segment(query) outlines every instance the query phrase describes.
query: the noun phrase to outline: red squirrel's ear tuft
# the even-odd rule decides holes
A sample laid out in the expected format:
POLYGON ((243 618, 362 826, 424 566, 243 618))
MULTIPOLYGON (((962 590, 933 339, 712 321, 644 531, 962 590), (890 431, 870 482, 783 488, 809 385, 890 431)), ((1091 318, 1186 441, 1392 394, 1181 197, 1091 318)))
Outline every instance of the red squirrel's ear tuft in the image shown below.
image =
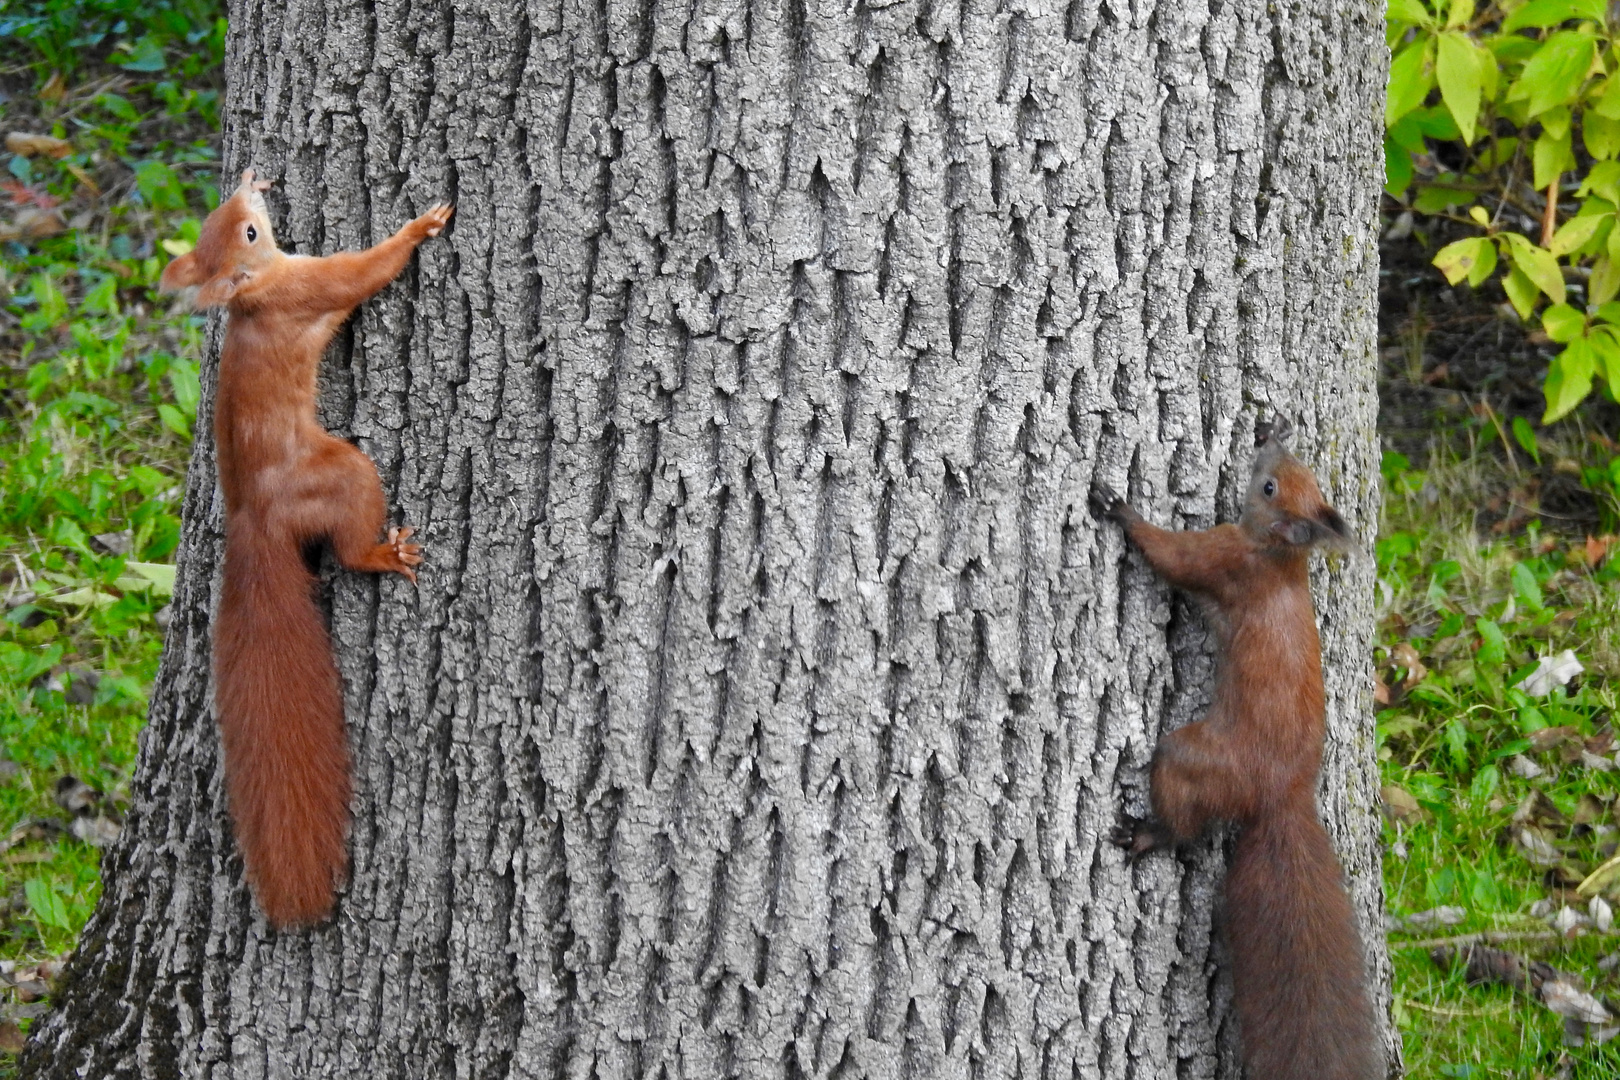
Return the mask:
POLYGON ((1324 505, 1316 514, 1317 522, 1329 535, 1323 538, 1328 542, 1346 544, 1352 542, 1353 535, 1340 514, 1332 506, 1324 505))
POLYGON ((1343 548, 1351 542, 1351 533, 1340 515, 1331 506, 1324 505, 1310 517, 1283 516, 1272 522, 1269 527, 1271 532, 1285 543, 1296 546, 1308 546, 1321 545, 1333 548, 1343 548))
POLYGON ((1296 546, 1308 546, 1314 541, 1316 531, 1310 521, 1290 516, 1284 516, 1272 522, 1269 527, 1271 532, 1285 543, 1296 546))
POLYGON ((1289 439, 1293 433, 1292 425, 1288 419, 1279 413, 1269 421, 1261 421, 1256 424, 1254 435, 1255 444, 1257 448, 1263 447, 1274 440, 1280 442, 1289 439))
POLYGON ((194 307, 199 310, 228 304, 238 290, 248 279, 250 275, 240 271, 233 274, 223 274, 206 282, 197 292, 193 300, 194 307))
POLYGON ((195 252, 188 252, 171 261, 164 269, 160 277, 159 288, 162 293, 173 293, 200 284, 195 252))

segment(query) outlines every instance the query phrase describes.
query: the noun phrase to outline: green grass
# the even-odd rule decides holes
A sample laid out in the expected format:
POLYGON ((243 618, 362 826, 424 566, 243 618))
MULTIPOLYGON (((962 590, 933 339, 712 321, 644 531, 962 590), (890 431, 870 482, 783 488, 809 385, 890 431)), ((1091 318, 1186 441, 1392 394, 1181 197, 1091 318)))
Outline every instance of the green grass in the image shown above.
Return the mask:
MULTIPOLYGON (((1385 823, 1388 910, 1402 916, 1448 904, 1467 912, 1457 926, 1391 935, 1398 1017, 1411 1076, 1427 1077, 1564 1075, 1594 1078, 1620 1076, 1620 1039, 1601 1046, 1564 1047, 1562 1018, 1531 998, 1498 985, 1470 987, 1462 975, 1403 942, 1483 931, 1543 933, 1549 925, 1530 911, 1538 900, 1587 909, 1575 886, 1614 853, 1620 774, 1566 759, 1563 747, 1538 751, 1535 733, 1566 725, 1581 739, 1607 732, 1620 702, 1620 601, 1620 546, 1594 563, 1584 529, 1554 533, 1537 507, 1538 486, 1550 478, 1579 477, 1599 498, 1607 528, 1613 529, 1612 444, 1571 424, 1543 434, 1541 445, 1527 432, 1512 456, 1476 441, 1498 430, 1489 423, 1474 430, 1475 445, 1436 449, 1423 472, 1398 454, 1385 454, 1386 512, 1378 548, 1381 612, 1378 672, 1395 690, 1377 716, 1384 781, 1411 794, 1421 808, 1421 821, 1385 823), (1516 810, 1537 790, 1557 809, 1542 812, 1539 833, 1563 859, 1555 866, 1536 865, 1514 839, 1516 810), (1515 688, 1545 656, 1572 649, 1589 669, 1567 686, 1537 697, 1515 688), (1509 767, 1518 758, 1531 760, 1544 774, 1526 780, 1509 767), (1425 672, 1414 672, 1408 663, 1415 652, 1425 672), (1505 513, 1497 532, 1488 519, 1505 513)), ((1600 970, 1598 960, 1620 950, 1620 936, 1587 932, 1568 940, 1523 939, 1503 946, 1581 977, 1594 993, 1620 995, 1614 974, 1600 970)), ((1611 889, 1606 899, 1620 909, 1620 890, 1611 889)), ((1565 739, 1570 756, 1581 745, 1565 739)))
POLYGON ((38 0, 5 5, 0 29, 0 133, 47 134, 66 141, 64 157, 0 153, 0 370, 0 756, 11 763, 0 768, 0 957, 26 967, 70 950, 99 892, 98 849, 65 829, 75 814, 57 803, 56 785, 69 774, 108 794, 88 816, 118 820, 161 646, 179 527, 180 499, 197 400, 202 319, 174 312, 154 291, 162 263, 195 236, 199 217, 216 201, 217 111, 224 22, 213 0, 38 0))

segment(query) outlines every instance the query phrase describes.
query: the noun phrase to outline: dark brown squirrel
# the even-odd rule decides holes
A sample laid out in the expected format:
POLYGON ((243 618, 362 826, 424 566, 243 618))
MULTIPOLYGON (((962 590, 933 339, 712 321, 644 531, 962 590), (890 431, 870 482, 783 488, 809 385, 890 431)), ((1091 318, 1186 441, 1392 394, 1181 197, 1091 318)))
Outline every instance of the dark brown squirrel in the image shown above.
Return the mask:
POLYGON ((1192 840, 1214 820, 1233 821, 1239 829, 1225 892, 1223 927, 1231 957, 1234 1001, 1248 1080, 1374 1080, 1385 1075, 1366 981, 1364 956, 1339 863, 1319 818, 1315 798, 1326 730, 1319 638, 1306 569, 1313 546, 1346 547, 1352 537, 1342 517, 1324 500, 1313 474, 1285 448, 1291 425, 1280 419, 1256 429, 1257 454, 1240 521, 1203 531, 1170 531, 1151 525, 1113 491, 1099 484, 1092 493, 1095 511, 1120 523, 1156 571, 1172 584, 1204 600, 1219 639, 1217 684, 1206 717, 1163 736, 1153 756, 1150 791, 1153 820, 1127 819, 1114 838, 1136 857, 1156 848, 1192 840))
POLYGON ((167 265, 160 280, 163 291, 188 293, 197 309, 225 305, 229 312, 215 403, 215 430, 220 483, 226 509, 226 550, 222 590, 212 630, 215 713, 220 726, 230 811, 249 882, 271 924, 282 926, 316 923, 331 914, 335 889, 345 880, 351 784, 341 685, 304 552, 311 543, 328 542, 341 565, 350 570, 398 573, 413 582, 421 557, 410 528, 388 528, 385 497, 374 464, 361 450, 321 429, 315 417, 316 373, 323 350, 355 307, 394 280, 420 242, 440 234, 452 215, 448 204, 438 204, 371 249, 318 258, 286 255, 276 247, 262 193, 269 185, 247 170, 235 192, 206 218, 195 248, 167 265))

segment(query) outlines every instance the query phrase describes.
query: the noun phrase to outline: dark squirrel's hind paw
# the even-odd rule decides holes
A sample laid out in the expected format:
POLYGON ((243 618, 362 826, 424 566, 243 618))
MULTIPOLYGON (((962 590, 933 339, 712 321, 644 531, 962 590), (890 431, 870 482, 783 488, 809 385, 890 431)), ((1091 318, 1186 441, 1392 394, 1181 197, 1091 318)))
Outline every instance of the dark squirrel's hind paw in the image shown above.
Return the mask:
POLYGON ((1159 825, 1150 819, 1141 818, 1122 812, 1118 821, 1110 832, 1110 840, 1117 846, 1125 850, 1129 859, 1133 861, 1165 844, 1167 839, 1159 825))

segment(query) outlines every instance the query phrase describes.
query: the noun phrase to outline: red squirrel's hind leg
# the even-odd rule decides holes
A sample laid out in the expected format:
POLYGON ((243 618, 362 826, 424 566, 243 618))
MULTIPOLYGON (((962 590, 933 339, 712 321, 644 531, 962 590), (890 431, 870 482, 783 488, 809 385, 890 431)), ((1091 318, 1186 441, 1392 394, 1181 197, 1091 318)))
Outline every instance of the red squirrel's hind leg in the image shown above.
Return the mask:
POLYGON ((387 509, 377 471, 371 460, 360 449, 330 435, 305 468, 298 500, 300 531, 309 536, 326 536, 338 561, 346 569, 377 573, 394 572, 416 582, 415 567, 422 563, 419 545, 407 542, 415 530, 407 528, 389 528, 385 539, 378 542, 386 524, 387 509))
POLYGON ((1206 721, 1190 724, 1162 737, 1154 754, 1150 785, 1150 798, 1155 816, 1150 822, 1124 817, 1114 833, 1114 841, 1129 851, 1133 858, 1152 850, 1197 838, 1212 820, 1244 820, 1250 810, 1242 796, 1250 781, 1241 774, 1230 748, 1219 732, 1206 721))

